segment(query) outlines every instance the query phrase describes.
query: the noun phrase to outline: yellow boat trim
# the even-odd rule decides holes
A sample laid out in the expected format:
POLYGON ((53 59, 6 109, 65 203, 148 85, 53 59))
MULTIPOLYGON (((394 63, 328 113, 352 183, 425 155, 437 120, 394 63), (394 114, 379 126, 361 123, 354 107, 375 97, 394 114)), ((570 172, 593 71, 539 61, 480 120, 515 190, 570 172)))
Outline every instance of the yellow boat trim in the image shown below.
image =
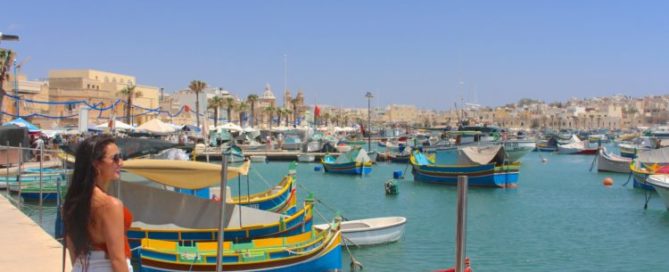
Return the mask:
POLYGON ((289 190, 294 180, 293 176, 285 176, 282 180, 277 186, 282 186, 281 190, 275 193, 272 193, 272 190, 246 196, 237 197, 233 197, 232 202, 236 204, 242 204, 263 202, 263 201, 271 199, 283 194, 288 190, 289 190))

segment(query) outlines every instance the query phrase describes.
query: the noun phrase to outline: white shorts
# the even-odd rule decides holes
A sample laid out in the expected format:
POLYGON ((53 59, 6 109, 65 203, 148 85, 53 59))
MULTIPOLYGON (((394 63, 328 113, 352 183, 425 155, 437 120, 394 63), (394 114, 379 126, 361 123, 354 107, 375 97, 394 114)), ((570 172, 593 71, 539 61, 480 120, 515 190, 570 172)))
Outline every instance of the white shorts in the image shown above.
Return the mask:
MULTIPOLYGON (((84 269, 84 259, 78 258, 73 265, 72 272, 86 272, 84 271, 93 272, 109 272, 113 271, 112 266, 110 260, 106 258, 106 253, 103 251, 98 250, 94 251, 91 251, 88 257, 88 265, 87 269, 84 269)), ((129 259, 126 259, 128 267, 128 271, 133 272, 133 268, 131 264, 129 259)))

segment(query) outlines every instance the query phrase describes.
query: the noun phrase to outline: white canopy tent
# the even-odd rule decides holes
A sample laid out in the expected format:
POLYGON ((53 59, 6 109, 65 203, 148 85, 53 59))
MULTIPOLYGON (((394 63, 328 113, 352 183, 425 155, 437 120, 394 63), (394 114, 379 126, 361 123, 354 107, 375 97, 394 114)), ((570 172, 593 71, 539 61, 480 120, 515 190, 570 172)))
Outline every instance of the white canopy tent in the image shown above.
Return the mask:
POLYGON ((237 131, 238 132, 243 131, 243 130, 240 126, 233 123, 227 123, 216 127, 217 132, 219 130, 237 131))
MULTIPOLYGON (((113 120, 115 129, 119 129, 132 130, 133 128, 132 126, 117 120, 113 120)), ((108 121, 96 126, 97 129, 111 128, 108 126, 112 123, 108 121)))
POLYGON ((159 134, 165 134, 175 132, 176 130, 175 128, 167 124, 156 118, 149 121, 143 124, 136 128, 137 130, 142 131, 159 134))

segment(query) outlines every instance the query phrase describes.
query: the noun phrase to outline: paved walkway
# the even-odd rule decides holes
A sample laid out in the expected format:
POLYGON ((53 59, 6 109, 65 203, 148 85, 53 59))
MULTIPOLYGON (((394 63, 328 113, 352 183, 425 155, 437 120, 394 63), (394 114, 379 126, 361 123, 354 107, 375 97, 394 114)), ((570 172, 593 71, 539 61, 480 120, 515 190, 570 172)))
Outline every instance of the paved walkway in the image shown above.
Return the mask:
MULTIPOLYGON (((0 268, 3 272, 14 271, 62 271, 62 245, 52 237, 36 223, 13 205, 4 196, 0 196, 0 268)), ((70 256, 66 256, 66 266, 65 271, 71 271, 69 257, 70 256)))

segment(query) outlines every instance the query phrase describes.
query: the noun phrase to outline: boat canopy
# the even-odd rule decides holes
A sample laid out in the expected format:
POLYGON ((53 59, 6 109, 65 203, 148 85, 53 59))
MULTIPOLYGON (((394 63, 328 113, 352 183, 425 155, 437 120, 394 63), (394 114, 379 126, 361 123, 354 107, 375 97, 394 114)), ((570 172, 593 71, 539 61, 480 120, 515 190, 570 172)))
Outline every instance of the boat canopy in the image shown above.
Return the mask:
POLYGON ((654 164, 652 163, 664 164, 669 163, 669 147, 664 147, 666 148, 657 149, 641 152, 637 154, 636 162, 640 162, 646 164, 654 164))
POLYGON ((502 145, 491 145, 489 146, 472 146, 460 148, 458 151, 458 164, 465 164, 463 165, 474 164, 483 165, 495 162, 496 163, 503 163, 504 159, 506 155, 502 145))
POLYGON ((335 162, 336 163, 349 163, 354 161, 356 162, 365 163, 371 161, 371 158, 370 158, 365 150, 361 148, 354 148, 350 151, 339 155, 335 162))
MULTIPOLYGON (((126 207, 133 212, 133 227, 156 229, 218 229, 220 211, 218 202, 198 197, 150 187, 141 184, 121 181, 110 185, 110 193, 122 201, 126 207)), ((246 226, 271 224, 279 221, 282 215, 267 211, 225 203, 225 215, 226 228, 239 228, 242 224, 246 226), (240 212, 242 217, 240 220, 240 212)))
MULTIPOLYGON (((131 173, 144 177, 160 184, 186 189, 199 189, 214 186, 219 184, 221 180, 221 166, 219 165, 201 162, 189 161, 175 161, 144 159, 139 159, 135 160, 128 160, 123 163, 123 169, 131 173)), ((247 161, 239 167, 228 167, 227 174, 227 179, 232 179, 240 175, 247 175, 250 167, 250 161, 247 161)))

